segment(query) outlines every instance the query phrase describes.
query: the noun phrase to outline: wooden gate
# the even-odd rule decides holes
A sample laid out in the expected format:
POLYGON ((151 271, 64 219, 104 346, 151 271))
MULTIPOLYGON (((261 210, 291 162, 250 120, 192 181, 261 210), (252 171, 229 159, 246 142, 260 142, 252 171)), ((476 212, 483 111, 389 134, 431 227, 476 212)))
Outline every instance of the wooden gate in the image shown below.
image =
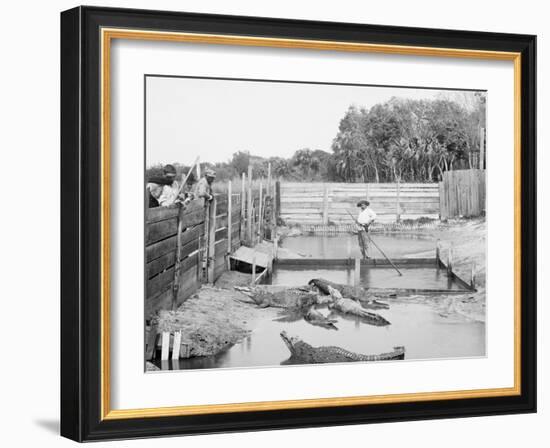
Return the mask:
POLYGON ((440 197, 440 207, 441 219, 445 219, 459 217, 471 217, 480 216, 485 213, 486 191, 486 179, 485 170, 477 169, 471 169, 469 170, 454 170, 443 172, 443 180, 439 183, 440 197))

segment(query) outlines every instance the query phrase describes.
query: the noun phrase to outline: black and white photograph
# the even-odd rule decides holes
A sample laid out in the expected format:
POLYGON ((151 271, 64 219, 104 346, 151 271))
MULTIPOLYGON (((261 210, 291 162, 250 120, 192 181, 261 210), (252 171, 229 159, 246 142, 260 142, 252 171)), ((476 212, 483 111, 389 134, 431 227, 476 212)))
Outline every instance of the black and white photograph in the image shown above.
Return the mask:
POLYGON ((149 74, 144 77, 145 172, 143 186, 145 204, 144 251, 145 258, 144 337, 145 370, 149 372, 200 369, 246 368, 357 362, 418 362, 431 359, 479 358, 487 356, 486 315, 486 184, 488 91, 471 89, 325 83, 284 80, 212 78, 149 74))

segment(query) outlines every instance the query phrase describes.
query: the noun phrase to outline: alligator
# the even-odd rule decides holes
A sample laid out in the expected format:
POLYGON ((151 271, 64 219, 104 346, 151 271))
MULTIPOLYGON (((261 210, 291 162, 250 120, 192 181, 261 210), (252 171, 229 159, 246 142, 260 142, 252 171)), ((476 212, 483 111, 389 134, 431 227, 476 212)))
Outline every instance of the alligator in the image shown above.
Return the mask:
POLYGON ((321 327, 327 329, 331 329, 338 330, 335 324, 337 321, 333 319, 326 317, 312 306, 304 315, 304 320, 312 325, 321 327))
POLYGON ((342 293, 329 285, 328 288, 330 294, 333 300, 332 304, 329 304, 329 308, 345 314, 351 314, 357 316, 366 323, 377 326, 385 326, 390 325, 390 322, 380 315, 375 313, 370 312, 363 308, 361 304, 351 299, 342 297, 342 293))
POLYGON ((326 295, 330 295, 329 286, 339 291, 343 297, 351 299, 360 302, 364 308, 371 309, 389 309, 389 304, 374 299, 371 293, 366 288, 355 286, 344 285, 336 283, 323 279, 311 279, 308 284, 311 287, 316 287, 321 292, 326 295))
POLYGON ((313 305, 318 304, 318 293, 304 288, 290 288, 275 292, 269 292, 262 288, 248 287, 235 287, 235 289, 243 293, 252 299, 253 303, 257 305, 261 308, 272 307, 279 308, 308 309, 313 305))
POLYGON ((289 336, 286 331, 282 331, 280 335, 290 352, 293 362, 300 363, 316 364, 321 363, 331 363, 371 361, 401 360, 405 359, 405 348, 402 346, 395 347, 393 352, 370 355, 366 355, 352 352, 336 346, 328 346, 314 347, 298 338, 289 336))

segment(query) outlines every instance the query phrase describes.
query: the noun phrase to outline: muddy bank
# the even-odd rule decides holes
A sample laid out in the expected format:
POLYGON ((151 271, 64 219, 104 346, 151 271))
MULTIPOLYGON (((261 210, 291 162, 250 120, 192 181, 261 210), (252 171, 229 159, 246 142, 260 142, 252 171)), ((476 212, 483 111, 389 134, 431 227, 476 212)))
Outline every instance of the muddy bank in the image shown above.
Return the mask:
POLYGON ((267 313, 273 313, 268 309, 260 309, 247 303, 248 297, 233 289, 233 283, 248 284, 251 276, 235 272, 228 272, 220 277, 221 282, 227 289, 203 285, 196 294, 191 297, 175 311, 160 311, 158 331, 182 332, 182 357, 210 356, 218 353, 230 347, 244 338, 255 328, 256 321, 267 313))
POLYGON ((453 261, 453 271, 466 282, 470 282, 473 267, 477 292, 455 297, 450 296, 439 301, 443 312, 451 316, 459 316, 485 322, 486 312, 486 293, 485 289, 486 283, 486 220, 482 218, 449 220, 436 229, 426 230, 423 234, 429 234, 435 239, 440 241, 441 247, 441 258, 446 261, 449 247, 452 247, 453 261))

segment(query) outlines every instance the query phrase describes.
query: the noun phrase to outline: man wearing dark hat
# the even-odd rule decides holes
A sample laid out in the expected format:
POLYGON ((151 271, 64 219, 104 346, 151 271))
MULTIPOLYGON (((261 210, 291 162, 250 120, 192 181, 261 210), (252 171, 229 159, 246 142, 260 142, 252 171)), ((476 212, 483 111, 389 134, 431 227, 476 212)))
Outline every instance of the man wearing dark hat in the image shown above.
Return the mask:
POLYGON ((195 191, 195 195, 194 193, 195 198, 204 198, 205 203, 212 201, 213 197, 212 185, 215 179, 216 175, 215 171, 211 169, 206 169, 204 177, 200 179, 196 186, 195 191))
POLYGON ((369 239, 367 234, 369 229, 369 227, 376 218, 376 214, 370 207, 370 202, 366 200, 361 200, 357 203, 357 207, 361 209, 360 210, 357 220, 358 226, 358 235, 359 245, 364 259, 370 258, 368 254, 369 247, 368 243, 369 239))

